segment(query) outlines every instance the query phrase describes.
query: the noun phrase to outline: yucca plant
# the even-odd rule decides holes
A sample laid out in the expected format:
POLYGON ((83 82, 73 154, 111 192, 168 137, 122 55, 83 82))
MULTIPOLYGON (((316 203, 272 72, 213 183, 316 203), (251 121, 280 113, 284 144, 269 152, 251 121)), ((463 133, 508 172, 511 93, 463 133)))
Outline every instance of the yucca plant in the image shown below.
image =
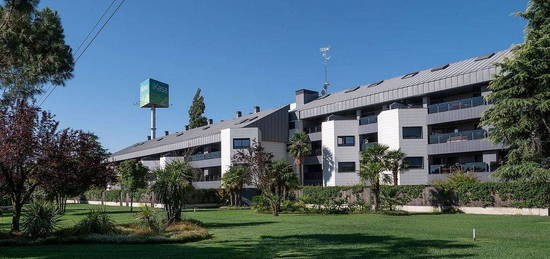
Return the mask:
POLYGON ((162 225, 161 219, 160 219, 158 214, 156 213, 152 207, 147 206, 143 207, 142 207, 141 211, 137 213, 136 214, 136 218, 138 221, 139 225, 143 228, 147 229, 155 233, 157 233, 161 231, 162 225))
POLYGON ((61 215, 55 206, 50 203, 38 200, 34 200, 33 202, 26 206, 23 212, 23 220, 22 222, 23 232, 25 236, 33 238, 41 238, 46 237, 50 235, 57 229, 58 225, 61 220, 61 215))
POLYGON ((76 234, 85 235, 94 233, 97 234, 112 234, 117 232, 116 226, 114 222, 111 218, 106 212, 104 208, 100 208, 94 209, 93 207, 86 216, 86 217, 79 222, 74 227, 76 234))

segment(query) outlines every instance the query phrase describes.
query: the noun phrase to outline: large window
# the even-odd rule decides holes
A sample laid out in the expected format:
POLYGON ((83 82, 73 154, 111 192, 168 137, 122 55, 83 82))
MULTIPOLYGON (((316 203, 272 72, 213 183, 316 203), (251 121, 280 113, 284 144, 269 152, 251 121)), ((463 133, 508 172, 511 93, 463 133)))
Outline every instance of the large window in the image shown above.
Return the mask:
POLYGON ((250 147, 250 139, 248 138, 237 138, 233 139, 233 149, 245 149, 249 147, 250 147))
POLYGON ((424 168, 424 158, 422 157, 407 157, 405 158, 404 158, 403 162, 407 167, 409 169, 420 169, 424 168))
POLYGON ((337 142, 339 147, 340 146, 354 146, 355 144, 355 137, 353 136, 339 136, 337 142))
POLYGON ((338 165, 338 172, 340 173, 355 172, 355 162, 339 162, 338 165))
POLYGON ((422 127, 403 127, 403 139, 422 139, 423 137, 422 131, 422 127))

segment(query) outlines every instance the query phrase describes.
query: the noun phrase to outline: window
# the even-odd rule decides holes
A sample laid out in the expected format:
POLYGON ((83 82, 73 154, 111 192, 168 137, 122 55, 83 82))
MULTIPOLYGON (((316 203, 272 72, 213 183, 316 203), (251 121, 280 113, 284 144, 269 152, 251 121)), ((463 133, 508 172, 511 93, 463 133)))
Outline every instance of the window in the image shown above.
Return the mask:
POLYGON ((403 127, 403 139, 422 139, 423 137, 422 131, 422 127, 403 127))
POLYGON ((326 98, 332 94, 326 94, 322 96, 317 99, 320 100, 326 98))
POLYGON ((294 121, 290 121, 289 124, 289 129, 295 129, 295 122, 294 121))
POLYGON ((338 162, 338 172, 340 173, 355 172, 355 162, 338 162))
POLYGON ((424 168, 424 158, 422 157, 407 157, 403 159, 403 163, 407 166, 408 169, 420 169, 424 168))
POLYGON ((249 147, 250 145, 250 139, 248 138, 237 138, 233 139, 233 149, 245 149, 249 147))
POLYGON ((385 81, 383 80, 378 82, 372 83, 366 87, 373 87, 381 84, 385 81))
POLYGON ((355 137, 353 136, 339 136, 338 139, 338 146, 354 146, 355 144, 355 137))

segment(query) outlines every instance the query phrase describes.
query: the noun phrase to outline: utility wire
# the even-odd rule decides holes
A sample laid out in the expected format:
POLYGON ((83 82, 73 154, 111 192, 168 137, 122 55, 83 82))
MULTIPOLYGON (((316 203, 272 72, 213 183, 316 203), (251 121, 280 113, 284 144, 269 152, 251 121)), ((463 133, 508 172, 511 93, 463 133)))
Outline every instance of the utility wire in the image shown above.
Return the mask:
POLYGON ((116 0, 113 0, 110 5, 106 8, 104 12, 98 20, 97 22, 92 28, 78 47, 73 53, 78 53, 78 52, 91 35, 97 28, 100 23, 111 8, 116 2, 116 0))
MULTIPOLYGON (((123 4, 124 4, 126 0, 122 0, 120 3, 109 17, 96 33, 93 38, 89 41, 85 48, 82 51, 77 57, 74 61, 75 65, 82 56, 88 49, 94 41, 118 11, 123 4)), ((55 85, 42 100, 39 105, 39 106, 43 106, 42 105, 53 92, 56 88, 57 86, 55 85)), ((112 5, 116 0, 113 0, 113 3, 110 4, 112 5)), ((110 7, 106 10, 109 10, 111 6, 108 6, 110 7)), ((103 17, 103 15, 101 19, 100 17, 100 22, 103 17)), ((97 23, 95 27, 94 25, 94 29, 97 25, 97 23)))

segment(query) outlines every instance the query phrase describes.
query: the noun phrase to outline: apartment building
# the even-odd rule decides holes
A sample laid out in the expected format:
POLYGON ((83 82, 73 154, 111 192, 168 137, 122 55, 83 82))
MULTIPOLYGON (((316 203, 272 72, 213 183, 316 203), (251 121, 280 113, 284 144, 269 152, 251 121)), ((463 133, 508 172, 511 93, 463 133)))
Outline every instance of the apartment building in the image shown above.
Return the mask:
POLYGON ((289 105, 262 111, 256 106, 251 114, 244 115, 239 110, 234 118, 216 123, 209 119, 208 125, 171 134, 166 131, 164 136, 137 143, 113 154, 110 159, 115 162, 131 159, 138 159, 147 167, 152 170, 163 167, 172 161, 184 159, 184 156, 188 156, 191 166, 198 169, 193 184, 196 188, 204 189, 211 188, 219 188, 221 183, 221 175, 230 167, 234 154, 239 150, 248 148, 253 141, 257 141, 269 152, 273 153, 275 159, 287 158, 286 146, 288 139, 288 115, 289 105))
POLYGON ((210 120, 207 126, 180 132, 135 144, 113 154, 112 160, 140 159, 149 168, 159 168, 176 159, 182 159, 184 154, 191 154, 191 166, 200 169, 194 184, 196 188, 218 188, 221 176, 229 167, 236 150, 248 147, 252 140, 256 140, 277 158, 290 159, 287 153, 288 136, 300 131, 308 132, 312 145, 312 155, 305 158, 304 173, 304 184, 309 185, 338 186, 343 185, 354 185, 360 183, 358 175, 360 152, 375 143, 388 145, 392 149, 399 149, 407 155, 406 161, 410 168, 400 174, 399 185, 429 184, 432 180, 444 178, 453 166, 459 166, 468 171, 475 172, 481 180, 490 181, 489 174, 501 164, 506 148, 487 139, 490 129, 479 127, 481 113, 490 107, 484 98, 489 92, 487 86, 499 69, 494 64, 511 55, 509 49, 384 80, 320 96, 318 92, 304 89, 296 91, 295 103, 262 112, 255 106, 253 113, 243 116, 239 111, 234 119, 215 123, 210 120))
POLYGON ((392 149, 399 149, 407 155, 406 161, 410 168, 399 175, 399 184, 404 185, 426 184, 435 179, 444 178, 453 166, 459 166, 468 171, 475 172, 481 180, 492 180, 487 176, 499 166, 504 154, 504 147, 490 142, 487 138, 490 129, 479 127, 481 113, 488 109, 489 105, 484 98, 489 92, 487 86, 498 70, 495 63, 510 55, 510 49, 411 73, 334 93, 319 96, 317 92, 303 89, 296 91, 296 104, 290 112, 290 125, 289 134, 299 131, 304 131, 309 134, 314 152, 305 161, 304 175, 305 184, 331 186, 359 184, 358 176, 360 151, 375 143, 385 144, 392 149))

